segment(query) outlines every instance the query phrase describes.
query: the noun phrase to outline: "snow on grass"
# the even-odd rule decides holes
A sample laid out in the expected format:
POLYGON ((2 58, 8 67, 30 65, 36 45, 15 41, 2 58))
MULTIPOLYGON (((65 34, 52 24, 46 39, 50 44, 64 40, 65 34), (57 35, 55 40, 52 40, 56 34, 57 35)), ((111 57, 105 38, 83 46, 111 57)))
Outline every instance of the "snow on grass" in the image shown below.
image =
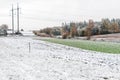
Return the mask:
POLYGON ((120 78, 120 55, 118 54, 107 54, 94 52, 71 47, 58 44, 51 43, 26 37, 1 37, 0 40, 0 80, 106 80, 104 79, 113 80, 119 80, 120 78), (29 53, 28 47, 29 41, 31 44, 31 52, 29 53))

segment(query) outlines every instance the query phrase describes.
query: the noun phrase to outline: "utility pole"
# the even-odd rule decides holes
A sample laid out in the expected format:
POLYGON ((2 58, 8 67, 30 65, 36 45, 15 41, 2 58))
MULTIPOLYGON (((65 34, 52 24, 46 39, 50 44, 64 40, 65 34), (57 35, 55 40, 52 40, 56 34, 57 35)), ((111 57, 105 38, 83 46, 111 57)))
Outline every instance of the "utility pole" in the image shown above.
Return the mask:
POLYGON ((12 7, 12 34, 14 34, 14 13, 13 4, 12 7))
POLYGON ((17 2, 17 32, 19 35, 19 13, 20 7, 19 9, 19 4, 17 2))
POLYGON ((12 10, 12 34, 17 33, 15 34, 20 34, 19 27, 19 18, 20 10, 18 2, 17 4, 17 8, 15 9, 14 9, 12 4, 12 8, 11 12, 12 10), (14 13, 15 11, 17 14, 17 18, 16 16, 17 20, 16 18, 17 22, 16 20, 17 24, 17 32, 14 31, 14 26, 15 28, 14 23, 14 16, 15 18, 14 13))

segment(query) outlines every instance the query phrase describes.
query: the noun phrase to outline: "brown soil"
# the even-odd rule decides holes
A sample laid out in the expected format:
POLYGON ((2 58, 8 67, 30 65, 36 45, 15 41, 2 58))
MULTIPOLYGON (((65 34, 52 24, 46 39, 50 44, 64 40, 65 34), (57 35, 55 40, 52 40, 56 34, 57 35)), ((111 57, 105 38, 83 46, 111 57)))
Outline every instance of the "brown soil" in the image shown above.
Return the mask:
POLYGON ((91 37, 91 40, 98 41, 98 40, 101 41, 110 41, 114 42, 112 41, 116 42, 120 42, 120 33, 114 33, 116 34, 112 34, 100 35, 96 35, 91 37))

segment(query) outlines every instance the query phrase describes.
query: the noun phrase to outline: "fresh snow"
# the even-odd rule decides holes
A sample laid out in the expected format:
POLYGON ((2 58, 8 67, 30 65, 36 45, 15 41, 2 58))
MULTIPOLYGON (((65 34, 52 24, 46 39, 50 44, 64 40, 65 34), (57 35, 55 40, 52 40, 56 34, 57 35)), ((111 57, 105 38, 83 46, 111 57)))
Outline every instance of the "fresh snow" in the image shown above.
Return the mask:
POLYGON ((80 49, 66 46, 58 44, 51 43, 42 41, 32 37, 17 37, 13 36, 15 37, 0 37, 0 80, 120 80, 120 55, 118 54, 110 54, 97 52, 80 49), (31 48, 30 54, 29 51, 29 42, 31 45, 30 44, 31 48))

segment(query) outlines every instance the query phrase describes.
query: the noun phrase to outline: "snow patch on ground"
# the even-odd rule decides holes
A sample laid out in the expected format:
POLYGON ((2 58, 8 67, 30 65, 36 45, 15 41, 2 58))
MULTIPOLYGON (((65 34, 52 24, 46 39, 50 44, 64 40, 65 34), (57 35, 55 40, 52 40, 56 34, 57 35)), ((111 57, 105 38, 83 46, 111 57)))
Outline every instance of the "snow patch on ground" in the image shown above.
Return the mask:
POLYGON ((0 40, 0 80, 119 80, 120 78, 120 55, 116 54, 108 54, 90 51, 85 50, 71 47, 65 46, 63 45, 46 42, 40 40, 36 40, 29 37, 1 37, 0 40), (29 54, 29 41, 31 45, 31 51, 29 54))

